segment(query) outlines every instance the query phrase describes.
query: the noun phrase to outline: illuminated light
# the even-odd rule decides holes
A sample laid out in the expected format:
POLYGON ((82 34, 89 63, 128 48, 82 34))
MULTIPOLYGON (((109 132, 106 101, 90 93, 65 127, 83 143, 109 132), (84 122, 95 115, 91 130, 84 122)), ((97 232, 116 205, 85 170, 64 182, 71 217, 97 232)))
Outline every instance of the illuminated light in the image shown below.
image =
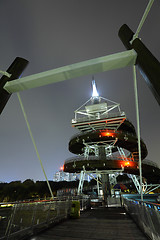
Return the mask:
POLYGON ((133 167, 133 163, 128 161, 121 161, 121 167, 133 167))
POLYGON ((14 205, 12 204, 4 204, 0 206, 1 207, 10 207, 14 205))
POLYGON ((124 166, 130 166, 130 161, 129 163, 128 161, 124 163, 124 166))
POLYGON ((115 134, 112 132, 104 131, 106 132, 101 132, 101 136, 103 137, 107 136, 105 137, 113 137, 115 134))
POLYGON ((93 80, 92 83, 93 90, 92 95, 92 97, 99 97, 99 94, 97 90, 95 80, 93 80))
POLYGON ((59 168, 61 169, 59 170, 64 171, 64 165, 59 168))
POLYGON ((122 163, 121 161, 121 166, 126 167, 132 167, 132 163, 128 161, 123 161, 122 163))

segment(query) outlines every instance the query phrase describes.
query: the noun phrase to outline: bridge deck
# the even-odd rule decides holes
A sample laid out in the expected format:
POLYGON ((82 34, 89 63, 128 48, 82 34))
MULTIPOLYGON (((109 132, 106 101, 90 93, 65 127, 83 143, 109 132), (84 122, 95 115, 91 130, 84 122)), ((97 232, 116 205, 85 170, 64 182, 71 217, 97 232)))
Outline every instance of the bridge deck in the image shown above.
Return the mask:
POLYGON ((138 228, 123 208, 98 208, 96 209, 92 209, 81 214, 80 219, 70 219, 59 224, 41 233, 37 236, 30 238, 30 240, 81 240, 79 239, 88 240, 127 240, 125 239, 134 240, 146 240, 147 238, 138 228))

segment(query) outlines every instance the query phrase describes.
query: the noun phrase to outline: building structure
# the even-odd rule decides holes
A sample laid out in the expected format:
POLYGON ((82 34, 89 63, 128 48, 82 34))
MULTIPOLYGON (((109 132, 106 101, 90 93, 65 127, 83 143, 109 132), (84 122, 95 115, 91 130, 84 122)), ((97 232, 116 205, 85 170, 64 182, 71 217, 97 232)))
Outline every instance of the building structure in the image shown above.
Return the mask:
MULTIPOLYGON (((106 194, 110 194, 110 183, 116 183, 116 178, 120 172, 121 173, 129 174, 133 181, 136 187, 138 192, 140 192, 139 171, 139 159, 138 138, 134 126, 127 118, 125 112, 120 110, 120 104, 99 96, 96 87, 95 81, 92 81, 93 91, 92 97, 75 111, 75 116, 72 120, 72 126, 79 130, 81 132, 73 136, 69 142, 69 151, 76 155, 71 158, 66 160, 64 164, 64 171, 72 173, 80 173, 80 180, 78 193, 82 193, 84 179, 86 175, 92 176, 96 176, 98 192, 99 192, 99 184, 102 184, 103 191, 107 190, 106 194)), ((143 177, 150 180, 153 182, 159 180, 160 170, 156 164, 151 161, 150 162, 145 160, 142 164, 143 177)), ((144 160, 148 154, 146 146, 143 140, 140 138, 141 152, 141 159, 144 160)))
POLYGON ((65 181, 69 182, 72 181, 76 181, 77 178, 77 174, 75 173, 64 172, 63 170, 59 170, 61 171, 56 172, 53 177, 53 181, 56 182, 65 181))

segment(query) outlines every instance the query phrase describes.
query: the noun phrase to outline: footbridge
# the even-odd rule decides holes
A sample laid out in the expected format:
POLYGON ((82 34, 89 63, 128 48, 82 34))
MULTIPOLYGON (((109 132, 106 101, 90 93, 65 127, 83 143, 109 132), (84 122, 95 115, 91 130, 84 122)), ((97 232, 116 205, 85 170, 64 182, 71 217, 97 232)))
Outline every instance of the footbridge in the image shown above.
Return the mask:
POLYGON ((98 207, 90 205, 90 199, 85 196, 78 199, 55 199, 51 201, 43 201, 23 203, 15 203, 7 207, 2 207, 1 204, 0 213, 1 218, 0 223, 0 239, 3 240, 11 239, 20 240, 45 240, 49 239, 52 240, 65 239, 76 240, 81 239, 88 240, 99 239, 103 240, 110 239, 122 239, 143 240, 147 239, 160 240, 160 204, 157 203, 159 196, 155 194, 152 198, 146 195, 146 199, 144 203, 139 200, 140 196, 136 195, 128 197, 124 195, 121 199, 108 199, 108 204, 98 207), (77 215, 77 213, 73 219, 73 203, 80 202, 81 213, 77 215))
MULTIPOLYGON (((1 204, 0 211, 0 240, 17 240, 28 239, 33 240, 60 239, 71 240, 82 239, 87 240, 92 239, 120 239, 141 240, 145 239, 160 240, 160 211, 159 196, 155 195, 155 203, 144 195, 144 201, 141 201, 139 197, 129 196, 122 196, 121 202, 110 203, 106 193, 105 205, 96 208, 90 209, 90 200, 85 198, 67 199, 54 199, 46 201, 1 204), (71 219, 71 212, 75 210, 73 201, 80 202, 82 213, 79 218, 71 219)), ((125 113, 121 112, 118 104, 113 102, 110 104, 95 94, 91 100, 92 104, 85 104, 83 109, 78 108, 75 112, 76 116, 72 123, 72 125, 81 131, 69 141, 69 150, 77 156, 65 161, 64 170, 68 172, 81 172, 82 177, 84 172, 91 171, 101 171, 104 187, 108 186, 108 177, 112 172, 117 171, 135 176, 139 176, 139 169, 141 169, 141 163, 140 152, 142 159, 142 169, 144 180, 146 179, 151 182, 159 179, 160 171, 158 167, 152 163, 146 162, 147 150, 144 141, 140 138, 140 134, 136 133, 132 124, 126 117, 125 113), (81 119, 77 118, 77 114, 85 115, 81 119), (113 116, 110 112, 114 110, 113 116), (116 109, 118 109, 118 116, 117 114, 116 109)), ((137 65, 145 80, 160 105, 160 81, 158 81, 160 74, 160 63, 145 46, 138 36, 142 26, 154 1, 150 0, 135 34, 125 23, 119 30, 119 36, 127 50, 127 51, 93 59, 36 74, 19 79, 23 71, 29 62, 22 58, 16 58, 6 72, 0 71, 3 75, 1 79, 0 88, 0 114, 1 114, 12 93, 42 86, 70 79, 74 79, 81 76, 90 75, 121 68, 129 66, 133 66, 137 121, 137 125, 139 124, 138 113, 138 103, 136 81, 136 67, 137 65)), ((37 152, 33 137, 30 130, 30 134, 37 152)), ((138 185, 138 178, 133 178, 138 185)), ((21 104, 20 96, 17 92, 21 104)))

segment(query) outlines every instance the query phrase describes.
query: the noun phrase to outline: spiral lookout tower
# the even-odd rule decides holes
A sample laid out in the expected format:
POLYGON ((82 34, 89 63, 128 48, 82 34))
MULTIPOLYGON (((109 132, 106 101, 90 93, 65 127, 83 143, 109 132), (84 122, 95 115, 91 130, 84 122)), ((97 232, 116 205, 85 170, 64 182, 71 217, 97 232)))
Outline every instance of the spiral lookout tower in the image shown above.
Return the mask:
MULTIPOLYGON (((72 120, 72 127, 77 128, 80 132, 72 137, 69 143, 69 151, 77 155, 65 161, 64 166, 64 171, 72 173, 80 173, 80 183, 78 191, 82 193, 84 173, 91 174, 95 173, 97 176, 96 178, 99 183, 98 178, 101 175, 102 183, 105 182, 108 184, 113 183, 115 178, 116 174, 121 173, 129 174, 134 182, 138 190, 140 189, 138 180, 139 170, 138 162, 139 160, 137 135, 133 125, 126 117, 125 112, 120 110, 120 104, 109 100, 99 96, 95 81, 92 81, 93 92, 91 98, 75 111, 75 116, 72 120)), ((143 176, 146 178, 153 178, 153 174, 154 172, 154 177, 159 176, 159 169, 153 162, 144 160, 147 155, 147 149, 145 144, 141 138, 141 157, 143 161, 142 167, 143 171, 143 176)))

